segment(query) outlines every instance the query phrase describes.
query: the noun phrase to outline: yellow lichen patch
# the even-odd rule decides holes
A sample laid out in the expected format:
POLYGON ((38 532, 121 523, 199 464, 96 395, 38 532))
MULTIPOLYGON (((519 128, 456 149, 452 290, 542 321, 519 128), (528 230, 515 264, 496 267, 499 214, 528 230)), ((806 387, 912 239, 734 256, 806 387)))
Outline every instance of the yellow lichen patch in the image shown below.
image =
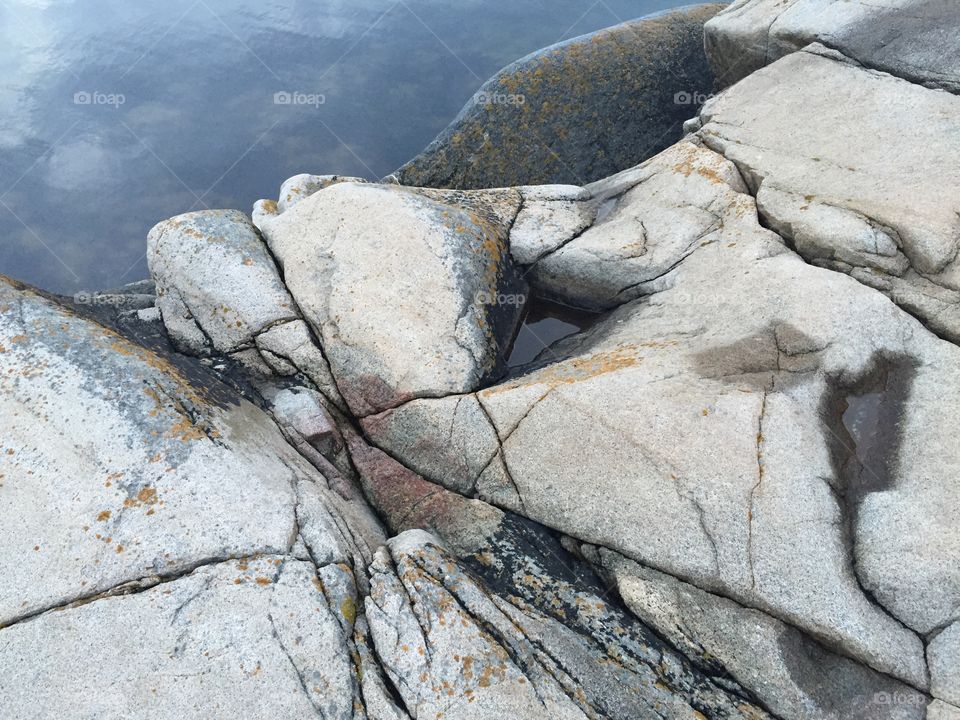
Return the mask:
POLYGON ((269 213, 274 214, 278 212, 278 206, 276 201, 272 200, 263 200, 261 204, 262 209, 269 213))
POLYGON ((347 597, 341 602, 340 609, 342 615, 347 622, 347 623, 352 625, 355 622, 357 614, 357 610, 355 600, 351 597, 347 597))
POLYGON ((265 586, 272 584, 272 579, 262 576, 255 577, 255 581, 258 585, 265 586))
POLYGON ((105 522, 110 519, 112 513, 108 510, 104 510, 97 515, 97 522, 105 522))

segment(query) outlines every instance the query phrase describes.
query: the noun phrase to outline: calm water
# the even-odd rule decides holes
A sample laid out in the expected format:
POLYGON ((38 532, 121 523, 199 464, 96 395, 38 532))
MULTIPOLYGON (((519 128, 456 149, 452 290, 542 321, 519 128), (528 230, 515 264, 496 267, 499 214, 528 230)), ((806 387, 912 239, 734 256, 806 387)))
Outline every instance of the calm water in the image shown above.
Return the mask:
POLYGON ((275 197, 281 181, 298 172, 354 174, 372 179, 387 174, 422 149, 450 120, 483 81, 507 63, 541 46, 683 3, 676 0, 335 0, 273 2, 233 0, 169 0, 159 3, 119 0, 0 0, 0 272, 58 292, 120 284, 146 276, 145 237, 152 224, 178 213, 206 207, 249 208, 259 197, 275 197))

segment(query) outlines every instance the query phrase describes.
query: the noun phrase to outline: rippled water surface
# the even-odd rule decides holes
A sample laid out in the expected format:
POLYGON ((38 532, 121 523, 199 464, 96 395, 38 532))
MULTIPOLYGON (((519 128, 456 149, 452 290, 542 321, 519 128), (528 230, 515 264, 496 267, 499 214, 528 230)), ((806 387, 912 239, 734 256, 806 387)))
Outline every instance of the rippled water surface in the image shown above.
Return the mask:
POLYGON ((116 285, 146 276, 145 237, 152 224, 180 212, 207 207, 248 208, 259 197, 275 197, 281 181, 299 172, 352 174, 369 178, 384 176, 418 152, 450 121, 483 80, 509 62, 545 45, 683 3, 672 0, 339 0, 268 2, 236 0, 166 0, 160 3, 123 0, 0 0, 0 272, 58 292, 116 285))

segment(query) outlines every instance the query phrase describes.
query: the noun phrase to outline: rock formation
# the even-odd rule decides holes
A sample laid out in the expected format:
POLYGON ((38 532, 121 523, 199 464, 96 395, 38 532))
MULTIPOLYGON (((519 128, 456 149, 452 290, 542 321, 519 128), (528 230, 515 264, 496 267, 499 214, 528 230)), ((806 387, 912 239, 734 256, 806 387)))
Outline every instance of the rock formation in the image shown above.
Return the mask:
POLYGON ((467 189, 555 183, 589 183, 635 165, 680 139, 683 125, 713 89, 714 77, 704 52, 703 27, 724 5, 715 3, 688 7, 625 23, 540 50, 508 66, 481 87, 457 117, 423 152, 396 171, 396 177, 405 185, 467 189))
POLYGON ((937 16, 951 29, 953 6, 920 0, 888 4, 735 2, 707 26, 707 40, 719 76, 742 56, 754 71, 705 105, 679 141, 640 164, 589 184, 527 184, 492 190, 441 190, 328 176, 296 176, 248 217, 236 211, 202 211, 160 223, 147 240, 152 282, 114 291, 123 311, 87 313, 11 281, 0 283, 0 496, 6 549, 0 563, 0 704, 4 717, 320 717, 330 720, 476 720, 490 718, 942 720, 960 718, 960 531, 960 447, 949 431, 960 400, 958 288, 960 107, 948 81, 950 57, 911 53, 937 16), (509 350, 531 304, 548 300, 595 314, 591 327, 548 346, 528 364, 509 367, 509 350), (863 44, 871 28, 910 15, 893 47, 863 44))

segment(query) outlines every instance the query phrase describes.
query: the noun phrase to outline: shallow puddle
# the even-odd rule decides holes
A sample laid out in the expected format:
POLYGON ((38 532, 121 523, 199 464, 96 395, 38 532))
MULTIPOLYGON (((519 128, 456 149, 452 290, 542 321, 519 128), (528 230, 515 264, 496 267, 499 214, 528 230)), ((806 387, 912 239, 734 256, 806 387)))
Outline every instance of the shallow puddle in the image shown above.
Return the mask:
POLYGON ((902 422, 905 405, 909 397, 915 371, 911 363, 904 359, 887 360, 882 358, 857 389, 848 392, 843 399, 842 425, 851 442, 844 450, 846 471, 846 490, 848 498, 858 503, 869 493, 886 491, 893 486, 898 467, 902 422))
POLYGON ((531 363, 558 341, 587 329, 597 322, 601 315, 548 301, 535 299, 530 302, 526 317, 518 334, 508 360, 508 367, 512 369, 531 363))

